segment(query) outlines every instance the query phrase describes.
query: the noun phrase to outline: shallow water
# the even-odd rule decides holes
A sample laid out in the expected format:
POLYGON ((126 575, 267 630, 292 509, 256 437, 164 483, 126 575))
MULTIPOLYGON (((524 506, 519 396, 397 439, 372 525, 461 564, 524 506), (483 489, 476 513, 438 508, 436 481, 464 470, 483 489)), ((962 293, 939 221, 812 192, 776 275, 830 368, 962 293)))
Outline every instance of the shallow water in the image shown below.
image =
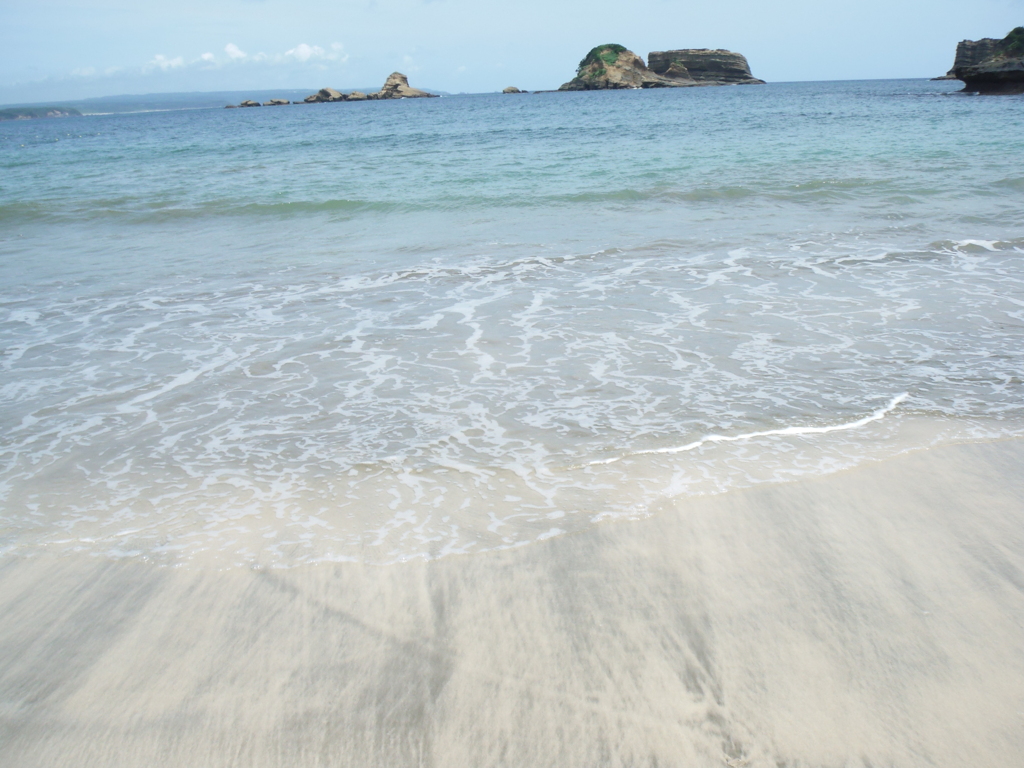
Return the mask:
POLYGON ((520 545, 618 517, 645 516, 661 499, 825 472, 927 444, 1024 433, 1024 138, 1021 97, 981 98, 953 94, 956 84, 917 80, 651 91, 502 96, 88 117, 0 124, 0 489, 3 550, 69 549, 170 562, 197 557, 280 566, 320 560, 390 561, 520 545))

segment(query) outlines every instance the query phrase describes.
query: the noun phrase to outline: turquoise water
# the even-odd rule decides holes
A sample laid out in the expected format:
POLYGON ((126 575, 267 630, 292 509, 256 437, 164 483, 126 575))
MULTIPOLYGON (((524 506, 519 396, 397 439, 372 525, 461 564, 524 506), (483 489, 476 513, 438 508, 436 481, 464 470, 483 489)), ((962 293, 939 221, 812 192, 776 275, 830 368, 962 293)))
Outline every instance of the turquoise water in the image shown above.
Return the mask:
POLYGON ((829 471, 935 443, 1024 434, 1024 99, 964 97, 949 82, 877 81, 669 90, 499 96, 100 116, 0 124, 0 490, 3 550, 71 549, 172 562, 202 557, 276 566, 316 560, 389 561, 519 545, 613 518, 649 515, 662 499, 829 471))

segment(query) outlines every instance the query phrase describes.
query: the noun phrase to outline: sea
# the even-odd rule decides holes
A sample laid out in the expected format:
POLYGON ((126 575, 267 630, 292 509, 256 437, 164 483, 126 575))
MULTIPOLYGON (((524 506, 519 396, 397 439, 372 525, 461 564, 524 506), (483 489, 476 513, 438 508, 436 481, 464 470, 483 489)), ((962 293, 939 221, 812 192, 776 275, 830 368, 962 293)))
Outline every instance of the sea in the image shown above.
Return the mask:
POLYGON ((1024 98, 957 94, 959 82, 894 80, 607 92, 462 95, 431 99, 258 108, 154 111, 0 123, 0 555, 25 557, 47 552, 145 560, 162 565, 273 568, 328 562, 383 564, 522 546, 625 519, 686 512, 687 498, 818 476, 935 445, 1024 436, 1024 98))

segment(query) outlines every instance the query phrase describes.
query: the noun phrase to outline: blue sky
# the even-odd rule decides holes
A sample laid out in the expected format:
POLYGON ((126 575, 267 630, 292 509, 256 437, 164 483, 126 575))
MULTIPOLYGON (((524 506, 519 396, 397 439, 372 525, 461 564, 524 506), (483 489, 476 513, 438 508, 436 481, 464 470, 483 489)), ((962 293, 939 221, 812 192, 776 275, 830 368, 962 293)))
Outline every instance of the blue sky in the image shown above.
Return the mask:
POLYGON ((617 41, 644 57, 652 50, 693 47, 729 48, 747 55, 756 76, 774 81, 938 76, 951 66, 956 43, 963 38, 999 37, 1024 22, 1024 0, 843 0, 732 0, 728 1, 650 0, 643 4, 606 0, 355 0, 177 0, 171 3, 134 0, 0 0, 0 103, 47 101, 129 93, 335 87, 378 87, 392 70, 405 72, 414 86, 457 92, 492 92, 510 84, 529 89, 553 88, 571 78, 577 63, 593 45, 617 41))

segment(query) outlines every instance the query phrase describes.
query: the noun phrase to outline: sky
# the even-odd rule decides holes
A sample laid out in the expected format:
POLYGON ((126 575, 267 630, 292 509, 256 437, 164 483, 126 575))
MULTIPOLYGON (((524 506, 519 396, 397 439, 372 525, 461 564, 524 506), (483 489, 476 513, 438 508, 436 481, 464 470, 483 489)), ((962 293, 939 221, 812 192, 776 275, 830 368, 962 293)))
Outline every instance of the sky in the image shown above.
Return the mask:
POLYGON ((227 0, 0 0, 0 104, 71 100, 110 95, 202 91, 379 87, 393 70, 407 74, 412 86, 455 93, 493 92, 510 85, 531 90, 556 88, 573 77, 578 62, 594 45, 616 42, 645 57, 650 51, 680 48, 725 48, 745 54, 756 77, 776 81, 933 77, 950 69, 958 40, 1001 36, 1024 22, 1024 0, 737 0, 647 0, 641 3, 613 0, 227 0))

